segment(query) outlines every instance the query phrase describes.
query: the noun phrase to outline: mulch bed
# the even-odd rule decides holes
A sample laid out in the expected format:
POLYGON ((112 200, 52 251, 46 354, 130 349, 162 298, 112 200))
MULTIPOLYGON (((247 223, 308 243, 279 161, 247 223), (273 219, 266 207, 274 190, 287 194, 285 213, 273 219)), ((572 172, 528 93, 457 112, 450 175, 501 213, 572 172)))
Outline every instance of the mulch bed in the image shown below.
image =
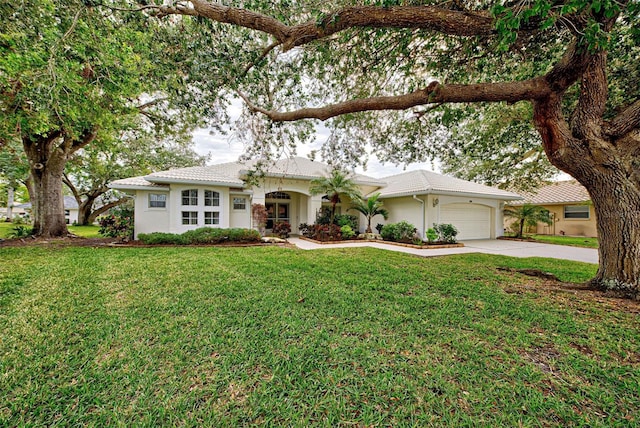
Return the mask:
POLYGON ((82 247, 196 247, 238 247, 261 246, 278 246, 291 247, 292 245, 287 242, 282 244, 276 243, 235 243, 231 242, 207 245, 208 244, 192 245, 147 245, 138 240, 124 242, 117 238, 86 238, 70 234, 65 237, 57 238, 42 238, 34 237, 7 239, 0 241, 0 248, 7 247, 23 247, 27 246, 48 247, 65 247, 69 246, 82 247))

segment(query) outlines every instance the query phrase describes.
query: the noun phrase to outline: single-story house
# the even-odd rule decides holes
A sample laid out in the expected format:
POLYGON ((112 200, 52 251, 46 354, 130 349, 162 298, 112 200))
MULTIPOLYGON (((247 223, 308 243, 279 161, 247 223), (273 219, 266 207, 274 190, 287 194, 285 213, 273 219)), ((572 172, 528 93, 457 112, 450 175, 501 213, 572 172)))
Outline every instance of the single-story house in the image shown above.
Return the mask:
MULTIPOLYGON (((330 203, 321 195, 311 195, 309 189, 311 179, 328 176, 330 169, 326 164, 300 157, 278 160, 259 176, 251 176, 252 163, 233 162, 202 167, 193 167, 157 172, 145 176, 116 180, 109 187, 131 194, 135 201, 134 224, 135 234, 155 232, 180 233, 203 226, 252 228, 251 205, 264 204, 268 213, 267 229, 280 220, 290 222, 294 234, 299 232, 298 225, 302 223, 314 223, 320 210, 330 203)), ((374 219, 373 224, 405 220, 415 224, 421 237, 435 223, 453 223, 459 230, 458 239, 479 239, 501 237, 503 230, 503 209, 506 201, 520 199, 518 194, 426 171, 414 171, 379 179, 356 173, 352 178, 365 196, 379 192, 390 217, 386 222, 381 217, 374 219)), ((346 214, 351 203, 344 197, 337 209, 346 214)), ((366 225, 362 217, 359 225, 362 232, 366 225)))
MULTIPOLYGON (((575 180, 568 180, 551 183, 539 188, 534 192, 523 195, 523 200, 511 202, 510 206, 517 206, 526 203, 542 206, 550 211, 553 221, 551 225, 539 223, 533 232, 540 234, 597 237, 597 228, 595 212, 589 195, 586 189, 575 180)), ((514 220, 504 219, 509 223, 514 220)))
MULTIPOLYGON (((70 196, 64 196, 64 211, 66 224, 72 224, 78 221, 78 217, 79 207, 77 202, 74 197, 70 196)), ((25 210, 27 212, 31 212, 32 206, 30 202, 22 204, 18 205, 18 208, 25 210)))
MULTIPOLYGON (((23 216, 27 214, 25 210, 19 207, 23 204, 18 203, 14 203, 11 210, 12 214, 12 216, 23 216)), ((0 207, 0 218, 4 218, 7 217, 8 213, 8 207, 0 207)))

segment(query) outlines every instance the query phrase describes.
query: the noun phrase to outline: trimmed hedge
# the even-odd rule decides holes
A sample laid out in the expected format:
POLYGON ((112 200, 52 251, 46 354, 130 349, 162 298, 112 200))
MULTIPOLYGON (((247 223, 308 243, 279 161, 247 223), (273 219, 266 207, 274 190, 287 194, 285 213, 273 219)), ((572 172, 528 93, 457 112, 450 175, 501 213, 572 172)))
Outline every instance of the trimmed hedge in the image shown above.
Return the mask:
POLYGON ((150 245, 157 245, 161 244, 170 245, 184 245, 219 244, 228 242, 239 243, 252 243, 261 242, 261 236, 258 231, 251 229, 231 228, 227 229, 203 227, 180 234, 157 232, 146 234, 139 234, 138 239, 145 244, 150 245))

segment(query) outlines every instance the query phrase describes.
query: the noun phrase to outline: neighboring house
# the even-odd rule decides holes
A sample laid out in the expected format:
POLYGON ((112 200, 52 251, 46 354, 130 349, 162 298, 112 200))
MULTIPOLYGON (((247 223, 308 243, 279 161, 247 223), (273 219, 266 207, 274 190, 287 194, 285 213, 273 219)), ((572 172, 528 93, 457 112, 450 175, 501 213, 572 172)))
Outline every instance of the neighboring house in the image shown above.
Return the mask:
MULTIPOLYGON (((22 208, 20 208, 22 204, 18 203, 14 203, 12 210, 12 216, 24 216, 28 213, 22 208)), ((6 207, 0 207, 0 218, 4 218, 6 217, 8 212, 8 208, 6 207)))
MULTIPOLYGON (((550 225, 538 224, 534 232, 540 234, 597 237, 597 229, 595 213, 587 190, 575 180, 556 182, 546 185, 529 194, 524 195, 524 200, 509 204, 514 206, 521 205, 526 202, 542 206, 550 211, 554 222, 550 225)), ((508 223, 512 221, 507 219, 508 223)))
MULTIPOLYGON (((64 212, 66 224, 72 224, 77 222, 78 218, 79 207, 74 197, 70 196, 64 196, 64 212)), ((31 203, 25 203, 17 206, 19 208, 23 209, 27 212, 31 212, 32 207, 31 203)))
MULTIPOLYGON (((330 203, 320 195, 313 196, 309 192, 310 180, 328 175, 330 168, 325 164, 298 157, 276 161, 263 175, 257 178, 259 185, 246 184, 253 164, 235 162, 202 167, 194 167, 158 172, 145 176, 118 180, 111 183, 110 187, 133 195, 135 202, 135 237, 140 233, 161 232, 180 233, 203 226, 252 228, 251 204, 264 204, 268 212, 267 229, 271 228, 275 222, 286 221, 292 225, 292 233, 298 233, 298 224, 315 222, 318 212, 330 203)), ((503 211, 505 201, 520 199, 517 194, 425 171, 415 171, 380 179, 357 174, 352 177, 364 196, 379 192, 391 217, 386 222, 380 217, 373 222, 384 223, 406 220, 414 224, 421 236, 434 223, 452 223, 460 230, 459 239, 494 238, 503 234, 503 211)), ((339 212, 357 214, 348 210, 351 202, 344 197, 338 208, 339 212)), ((363 230, 365 223, 361 217, 360 225, 363 230)))

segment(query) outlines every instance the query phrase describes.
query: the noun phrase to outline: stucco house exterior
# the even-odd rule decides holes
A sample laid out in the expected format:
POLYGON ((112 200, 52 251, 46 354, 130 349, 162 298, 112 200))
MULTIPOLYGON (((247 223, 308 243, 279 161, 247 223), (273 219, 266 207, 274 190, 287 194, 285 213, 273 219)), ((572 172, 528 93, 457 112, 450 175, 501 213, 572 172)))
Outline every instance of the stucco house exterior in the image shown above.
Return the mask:
MULTIPOLYGON (((595 212, 589 195, 586 189, 575 180, 567 180, 551 183, 540 188, 535 192, 523 195, 523 200, 510 202, 510 205, 515 206, 521 205, 526 202, 541 206, 549 210, 552 216, 553 221, 552 225, 538 224, 536 230, 531 231, 540 234, 597 237, 597 228, 595 212)), ((506 222, 512 222, 508 218, 506 222)))
MULTIPOLYGON (((248 180, 253 163, 234 162, 201 167, 182 168, 114 181, 109 187, 131 194, 135 200, 135 236, 141 233, 160 232, 180 233, 203 226, 252 228, 251 206, 256 203, 265 205, 269 214, 267 228, 280 221, 288 221, 291 225, 293 234, 299 233, 298 225, 302 223, 314 223, 318 212, 329 203, 322 195, 311 195, 309 189, 311 179, 328 176, 330 169, 326 164, 300 157, 293 157, 274 162, 257 180, 248 180)), ((379 179, 355 173, 352 177, 364 196, 379 192, 390 215, 386 222, 381 217, 373 219, 373 224, 406 220, 415 224, 421 237, 433 223, 453 223, 460 231, 458 239, 494 238, 502 235, 503 227, 502 211, 506 201, 520 199, 517 194, 426 171, 414 171, 379 179)), ((344 197, 338 207, 338 212, 356 214, 356 211, 347 211, 351 202, 344 197)), ((363 232, 366 223, 361 217, 359 224, 363 232)))

